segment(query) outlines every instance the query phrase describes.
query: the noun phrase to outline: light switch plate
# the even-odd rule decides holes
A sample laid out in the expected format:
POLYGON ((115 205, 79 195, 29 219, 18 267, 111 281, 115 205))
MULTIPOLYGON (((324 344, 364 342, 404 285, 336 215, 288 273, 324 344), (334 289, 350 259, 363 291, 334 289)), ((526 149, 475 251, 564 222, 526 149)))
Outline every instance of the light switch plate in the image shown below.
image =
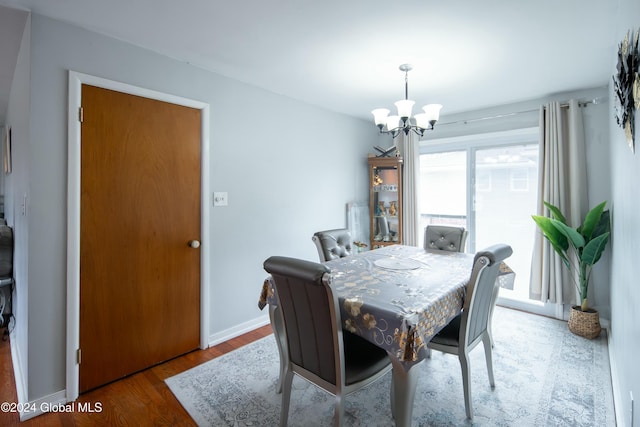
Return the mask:
POLYGON ((227 206, 228 204, 228 193, 226 192, 214 192, 213 195, 213 206, 227 206))

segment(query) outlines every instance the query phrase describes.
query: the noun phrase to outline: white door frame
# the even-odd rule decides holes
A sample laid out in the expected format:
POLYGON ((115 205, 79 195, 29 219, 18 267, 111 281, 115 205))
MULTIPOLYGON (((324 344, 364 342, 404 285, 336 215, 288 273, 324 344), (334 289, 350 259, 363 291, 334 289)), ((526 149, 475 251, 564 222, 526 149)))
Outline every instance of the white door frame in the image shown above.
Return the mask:
POLYGON ((209 193, 209 104, 199 101, 175 96, 93 76, 69 70, 68 131, 67 246, 67 333, 66 356, 66 401, 75 401, 79 394, 79 365, 77 361, 77 352, 79 348, 80 308, 80 220, 81 130, 79 118, 82 84, 87 84, 103 88, 198 109, 201 111, 201 235, 200 258, 201 262, 200 297, 200 349, 208 348, 209 326, 210 265, 208 261, 210 255, 208 238, 210 234, 210 208, 207 197, 209 193))

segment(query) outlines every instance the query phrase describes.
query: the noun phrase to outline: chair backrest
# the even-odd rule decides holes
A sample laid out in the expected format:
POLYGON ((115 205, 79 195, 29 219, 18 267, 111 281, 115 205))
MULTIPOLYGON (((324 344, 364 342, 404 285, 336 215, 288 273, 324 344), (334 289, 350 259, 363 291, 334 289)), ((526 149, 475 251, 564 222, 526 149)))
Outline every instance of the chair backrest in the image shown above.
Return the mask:
POLYGON ((333 259, 340 258, 351 255, 353 252, 353 244, 351 235, 348 229, 331 229, 333 230, 317 231, 312 237, 312 239, 316 245, 318 252, 320 261, 325 262, 333 259))
POLYGON ((339 375, 344 378, 344 360, 340 357, 343 353, 342 331, 338 301, 330 285, 331 279, 330 269, 326 265, 298 259, 278 256, 273 256, 264 261, 264 268, 273 278, 278 301, 278 306, 282 311, 283 320, 290 361, 333 385, 340 381, 339 375))
POLYGON ((424 248, 457 252, 464 252, 465 245, 467 237, 467 232, 465 227, 437 225, 429 225, 425 227, 424 242, 424 248))
POLYGON ((505 244, 496 244, 476 253, 469 283, 467 289, 461 319, 460 342, 471 343, 481 336, 487 328, 493 299, 493 292, 501 263, 513 253, 512 248, 505 244))

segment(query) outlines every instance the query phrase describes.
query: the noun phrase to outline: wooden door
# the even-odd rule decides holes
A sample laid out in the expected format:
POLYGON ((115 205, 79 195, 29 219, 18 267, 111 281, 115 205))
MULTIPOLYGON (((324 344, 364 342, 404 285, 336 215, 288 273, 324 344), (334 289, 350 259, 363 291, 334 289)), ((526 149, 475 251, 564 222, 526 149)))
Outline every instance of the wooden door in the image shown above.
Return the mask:
POLYGON ((200 110, 83 84, 82 88, 80 240, 80 348, 79 389, 81 393, 197 348, 200 340, 200 250, 189 246, 188 241, 200 239, 200 172, 201 123, 200 110))

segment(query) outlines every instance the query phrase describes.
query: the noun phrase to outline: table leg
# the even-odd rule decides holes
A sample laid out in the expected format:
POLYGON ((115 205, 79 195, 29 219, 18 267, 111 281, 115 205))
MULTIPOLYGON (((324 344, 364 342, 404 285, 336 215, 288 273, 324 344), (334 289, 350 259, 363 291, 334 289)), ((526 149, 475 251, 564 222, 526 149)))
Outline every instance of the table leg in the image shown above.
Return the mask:
POLYGON ((495 346, 492 333, 492 319, 495 308, 499 294, 500 286, 498 280, 496 280, 493 291, 492 296, 492 301, 490 307, 489 318, 488 316, 487 330, 492 349, 495 346))
POLYGON ((285 366, 288 362, 288 355, 286 343, 286 338, 283 323, 281 312, 277 306, 269 305, 269 314, 271 323, 279 354, 280 364, 279 376, 276 388, 276 393, 282 393, 282 385, 285 366))
POLYGON ((414 365, 407 371, 400 361, 395 356, 389 355, 393 366, 392 372, 393 380, 392 388, 393 387, 391 399, 392 413, 396 422, 396 427, 411 427, 412 414, 415 392, 417 385, 419 373, 420 369, 416 367, 422 362, 414 365))

